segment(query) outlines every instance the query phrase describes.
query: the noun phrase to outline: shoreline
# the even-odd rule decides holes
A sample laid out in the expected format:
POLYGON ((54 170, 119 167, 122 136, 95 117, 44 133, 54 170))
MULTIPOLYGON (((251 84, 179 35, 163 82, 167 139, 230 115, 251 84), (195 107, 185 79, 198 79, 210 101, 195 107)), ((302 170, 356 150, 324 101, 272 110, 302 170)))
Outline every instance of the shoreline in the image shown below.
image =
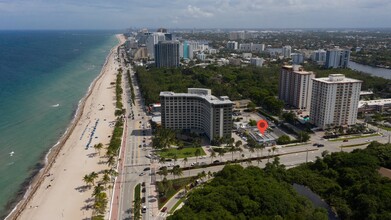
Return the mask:
POLYGON ((5 218, 5 220, 17 219, 22 213, 26 208, 27 204, 33 199, 37 191, 38 191, 49 172, 52 168, 56 161, 59 156, 59 154, 81 120, 85 112, 86 103, 92 94, 95 88, 98 81, 104 76, 107 65, 111 56, 117 51, 118 47, 122 44, 119 35, 121 34, 116 35, 118 42, 110 51, 108 55, 106 56, 105 61, 99 74, 90 84, 86 93, 79 101, 74 116, 69 125, 66 129, 64 133, 60 138, 45 154, 45 155, 38 163, 43 164, 42 168, 38 170, 29 178, 29 182, 28 187, 21 189, 25 191, 22 197, 15 200, 19 200, 11 211, 5 218))

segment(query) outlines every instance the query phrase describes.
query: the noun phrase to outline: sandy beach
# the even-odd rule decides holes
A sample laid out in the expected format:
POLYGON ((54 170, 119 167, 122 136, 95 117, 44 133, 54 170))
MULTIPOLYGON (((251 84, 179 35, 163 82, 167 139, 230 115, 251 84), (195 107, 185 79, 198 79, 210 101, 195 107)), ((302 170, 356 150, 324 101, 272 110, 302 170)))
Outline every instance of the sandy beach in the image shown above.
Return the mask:
MULTIPOLYGON (((93 147, 85 148, 89 141, 91 146, 102 142, 106 148, 110 140, 113 130, 116 117, 114 116, 115 106, 115 85, 110 85, 110 83, 115 82, 117 71, 119 64, 115 59, 115 55, 118 46, 124 43, 125 39, 123 35, 117 35, 119 42, 110 52, 102 69, 100 74, 92 85, 90 92, 84 101, 80 106, 79 115, 75 117, 74 125, 69 128, 69 132, 49 156, 48 166, 37 177, 27 195, 18 205, 14 211, 7 219, 27 219, 31 220, 54 219, 84 219, 92 217, 92 209, 85 206, 93 204, 90 200, 93 188, 84 191, 81 187, 85 186, 83 180, 83 176, 92 172, 99 172, 108 168, 107 164, 98 162, 105 160, 99 156, 93 147)), ((101 155, 105 155, 105 150, 101 149, 101 155)), ((109 191, 108 196, 112 196, 109 191)))

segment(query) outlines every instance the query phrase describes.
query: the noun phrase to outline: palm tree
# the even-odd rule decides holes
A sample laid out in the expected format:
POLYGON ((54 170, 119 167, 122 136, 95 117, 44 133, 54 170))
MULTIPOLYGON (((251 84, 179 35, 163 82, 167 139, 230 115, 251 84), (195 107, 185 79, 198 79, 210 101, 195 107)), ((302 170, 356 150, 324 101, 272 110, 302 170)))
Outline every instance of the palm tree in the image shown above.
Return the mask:
POLYGON ((176 166, 174 166, 172 170, 171 171, 171 172, 174 177, 175 180, 175 176, 182 176, 183 174, 182 169, 180 167, 176 166))
POLYGON ((159 163, 164 164, 166 159, 165 157, 160 157, 159 162, 159 163))
POLYGON ((186 157, 185 158, 184 157, 182 161, 184 164, 184 166, 185 168, 188 161, 188 158, 186 157))
POLYGON ((94 145, 94 149, 97 151, 98 151, 100 157, 100 151, 103 147, 103 145, 104 144, 100 143, 96 145, 94 145))
POLYGON ((263 161, 259 158, 257 158, 257 161, 258 165, 263 161))
POLYGON ((159 175, 164 176, 164 178, 168 175, 168 171, 167 167, 162 167, 160 171, 158 173, 159 175))
POLYGON ((94 172, 93 172, 89 174, 90 179, 91 177, 92 183, 95 187, 95 179, 99 178, 98 177, 98 174, 94 172))
POLYGON ((212 171, 208 171, 207 176, 208 174, 208 179, 212 177, 214 175, 210 172, 212 171))
POLYGON ((115 156, 111 156, 113 155, 109 156, 109 157, 106 163, 111 167, 114 166, 115 162, 115 156))
POLYGON ((106 187, 107 183, 109 183, 111 179, 108 173, 104 173, 102 180, 103 183, 106 187))
POLYGON ((218 157, 219 155, 222 162, 222 156, 224 156, 224 154, 225 154, 223 150, 220 150, 218 153, 218 157))
POLYGON ((235 146, 235 147, 239 148, 242 144, 242 142, 243 141, 240 140, 236 141, 235 146))
POLYGON ((210 156, 211 160, 211 164, 213 162, 213 158, 214 158, 218 157, 216 156, 216 152, 214 151, 213 150, 210 156))
POLYGON ((252 162, 251 158, 250 158, 246 160, 247 166, 249 166, 253 163, 252 162))
POLYGON ((195 154, 196 158, 196 162, 197 164, 198 156, 202 155, 201 154, 201 150, 198 148, 197 148, 194 154, 195 154))
POLYGON ((277 148, 274 146, 272 147, 273 155, 274 157, 274 154, 277 148))
POLYGON ((99 194, 106 189, 100 184, 98 184, 98 185, 94 187, 93 196, 95 196, 99 194))
POLYGON ((231 160, 233 161, 233 157, 234 153, 236 150, 237 149, 233 146, 231 147, 230 147, 229 151, 231 152, 231 156, 232 156, 231 160))
POLYGON ((177 154, 174 154, 173 158, 174 162, 174 167, 176 164, 176 162, 178 158, 177 154))
POLYGON ((83 178, 83 180, 86 184, 88 188, 92 188, 90 187, 92 186, 94 181, 91 177, 91 176, 86 174, 83 178))
POLYGON ((237 151, 239 154, 239 158, 240 160, 240 156, 241 154, 239 153, 243 152, 243 149, 242 148, 238 148, 237 151))

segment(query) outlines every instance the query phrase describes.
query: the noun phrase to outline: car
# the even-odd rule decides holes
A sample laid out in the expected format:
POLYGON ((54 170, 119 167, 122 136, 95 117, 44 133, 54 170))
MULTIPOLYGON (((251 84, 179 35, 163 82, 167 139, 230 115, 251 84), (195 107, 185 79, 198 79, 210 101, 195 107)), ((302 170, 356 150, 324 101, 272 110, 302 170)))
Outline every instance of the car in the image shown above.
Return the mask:
POLYGON ((214 164, 220 163, 220 161, 218 160, 213 161, 214 164))
POLYGON ((191 166, 198 166, 199 164, 199 162, 193 162, 192 161, 191 166))
POLYGON ((142 186, 145 186, 145 182, 142 182, 142 186))
POLYGON ((142 172, 138 175, 140 176, 144 176, 145 174, 146 173, 142 172))
POLYGON ((146 192, 146 188, 144 188, 146 187, 142 188, 142 193, 145 193, 146 192))
POLYGON ((161 210, 161 212, 166 212, 167 208, 168 207, 163 207, 161 210))
POLYGON ((147 154, 149 155, 144 156, 146 157, 150 159, 151 159, 151 155, 147 154))
POLYGON ((145 170, 143 171, 148 171, 152 168, 149 167, 147 167, 143 169, 145 170))
POLYGON ((313 146, 318 146, 318 143, 314 143, 313 146))
POLYGON ((318 147, 324 147, 324 144, 318 144, 318 147))
POLYGON ((344 139, 343 142, 348 142, 349 140, 348 139, 344 139))
POLYGON ((171 162, 173 160, 169 158, 164 160, 167 162, 171 162))
POLYGON ((147 207, 145 206, 143 206, 142 209, 142 213, 146 213, 146 211, 147 207))
POLYGON ((162 169, 167 168, 167 166, 163 166, 158 169, 160 170, 164 170, 162 169))

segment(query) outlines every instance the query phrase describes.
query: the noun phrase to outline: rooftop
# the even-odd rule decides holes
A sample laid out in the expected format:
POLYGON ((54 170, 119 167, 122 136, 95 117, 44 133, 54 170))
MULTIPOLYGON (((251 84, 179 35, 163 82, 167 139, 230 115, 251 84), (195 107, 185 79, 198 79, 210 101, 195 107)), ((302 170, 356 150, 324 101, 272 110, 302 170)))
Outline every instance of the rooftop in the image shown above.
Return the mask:
POLYGON ((315 81, 317 81, 331 84, 340 83, 363 83, 361 82, 363 81, 350 78, 345 77, 345 75, 343 74, 330 74, 329 77, 317 78, 312 79, 315 81))
POLYGON ((388 104, 391 104, 391 99, 379 99, 377 100, 361 101, 359 101, 358 108, 360 108, 364 106, 365 105, 371 106, 374 105, 380 106, 388 104))
POLYGON ((169 91, 164 91, 160 92, 160 96, 170 97, 168 96, 177 97, 191 97, 202 98, 212 104, 233 104, 233 102, 229 100, 229 97, 227 96, 216 97, 212 95, 211 96, 211 91, 210 89, 196 88, 188 88, 188 93, 177 93, 169 91))

